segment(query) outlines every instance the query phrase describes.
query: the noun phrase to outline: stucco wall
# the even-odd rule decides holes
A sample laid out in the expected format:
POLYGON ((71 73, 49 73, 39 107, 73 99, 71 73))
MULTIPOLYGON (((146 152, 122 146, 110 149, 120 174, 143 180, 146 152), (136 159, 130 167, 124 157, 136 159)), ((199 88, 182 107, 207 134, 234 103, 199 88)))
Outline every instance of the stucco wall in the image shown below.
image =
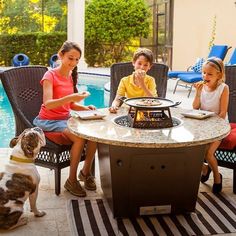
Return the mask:
POLYGON ((174 10, 173 33, 173 59, 172 70, 185 70, 190 65, 194 64, 194 63, 198 57, 202 57, 206 58, 209 52, 209 45, 212 35, 214 16, 216 16, 216 32, 214 44, 222 44, 232 46, 225 59, 225 63, 236 46, 236 7, 235 0, 200 0, 196 1, 190 0, 174 0, 174 10))

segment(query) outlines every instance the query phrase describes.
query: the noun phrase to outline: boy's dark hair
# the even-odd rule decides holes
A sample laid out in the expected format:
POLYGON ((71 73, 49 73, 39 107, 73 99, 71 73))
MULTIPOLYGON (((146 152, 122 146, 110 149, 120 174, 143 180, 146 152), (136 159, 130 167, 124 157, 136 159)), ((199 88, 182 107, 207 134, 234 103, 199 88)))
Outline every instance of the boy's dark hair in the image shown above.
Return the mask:
POLYGON ((153 64, 153 54, 151 50, 146 48, 139 48, 134 52, 133 57, 133 62, 135 62, 140 56, 144 56, 151 65, 153 64))
MULTIPOLYGON (((82 54, 82 51, 78 44, 74 42, 69 41, 65 41, 59 50, 58 53, 62 53, 63 54, 70 51, 71 50, 73 49, 77 50, 80 54, 80 58, 82 54)), ((77 66, 75 66, 75 67, 72 71, 72 77, 73 81, 74 91, 76 94, 78 91, 78 90, 76 86, 77 86, 78 78, 77 66)))

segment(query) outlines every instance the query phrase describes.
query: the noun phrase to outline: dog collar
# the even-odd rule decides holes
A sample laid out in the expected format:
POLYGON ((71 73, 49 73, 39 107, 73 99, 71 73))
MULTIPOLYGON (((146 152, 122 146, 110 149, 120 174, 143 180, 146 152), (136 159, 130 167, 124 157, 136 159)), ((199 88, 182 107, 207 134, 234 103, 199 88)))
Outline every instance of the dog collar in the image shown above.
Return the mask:
POLYGON ((34 160, 32 159, 24 159, 11 155, 10 158, 10 160, 17 161, 15 162, 29 163, 34 163, 34 160))

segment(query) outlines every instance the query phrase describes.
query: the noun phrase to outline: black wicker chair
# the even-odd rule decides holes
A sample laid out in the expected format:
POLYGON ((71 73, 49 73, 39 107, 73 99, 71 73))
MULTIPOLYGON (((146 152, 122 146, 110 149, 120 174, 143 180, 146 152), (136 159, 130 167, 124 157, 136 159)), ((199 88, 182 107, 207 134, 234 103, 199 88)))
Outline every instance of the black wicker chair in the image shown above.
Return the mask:
MULTIPOLYGON (((131 62, 126 62, 122 63, 116 63, 111 66, 111 71, 110 92, 110 97, 109 104, 110 106, 115 97, 119 83, 122 78, 131 74, 134 70, 134 68, 131 62)), ((157 87, 157 92, 159 97, 161 97, 165 98, 166 94, 167 82, 168 66, 163 64, 155 63, 154 63, 151 68, 148 72, 147 74, 155 78, 155 80, 157 87)))
MULTIPOLYGON (((228 84, 230 92, 229 99, 228 114, 229 122, 232 123, 236 123, 236 65, 232 65, 234 66, 226 66, 225 68, 226 80, 226 84, 228 84)), ((228 168, 233 169, 233 192, 236 193, 236 147, 232 150, 228 150, 220 148, 218 148, 215 154, 216 157, 218 161, 219 166, 225 167, 228 168)))
MULTIPOLYGON (((34 118, 38 115, 39 110, 43 100, 42 86, 40 85, 40 81, 47 70, 47 67, 41 66, 24 66, 22 67, 17 67, 4 71, 0 74, 1 80, 13 110, 15 121, 16 128, 15 135, 17 136, 25 129, 33 126, 32 122, 34 118)), ((52 169, 54 169, 55 175, 55 191, 56 195, 60 195, 61 175, 61 169, 70 166, 70 153, 69 153, 71 146, 63 145, 59 145, 53 142, 46 138, 46 146, 42 147, 40 152, 38 155, 35 163, 40 166, 52 169)), ((85 154, 84 150, 80 161, 84 160, 85 154)), ((94 169, 91 171, 94 172, 94 169)))

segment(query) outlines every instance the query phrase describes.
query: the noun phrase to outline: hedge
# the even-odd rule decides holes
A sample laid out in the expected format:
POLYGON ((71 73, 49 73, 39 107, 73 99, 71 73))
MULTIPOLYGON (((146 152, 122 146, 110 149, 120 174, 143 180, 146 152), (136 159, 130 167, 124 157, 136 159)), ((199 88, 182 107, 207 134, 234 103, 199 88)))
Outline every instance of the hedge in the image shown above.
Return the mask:
POLYGON ((0 35, 0 66, 12 66, 12 59, 15 54, 22 53, 26 54, 30 59, 30 64, 35 65, 43 65, 48 66, 50 57, 58 51, 62 44, 67 38, 66 32, 44 33, 38 32, 40 33, 21 33, 8 35, 0 35))
MULTIPOLYGON (((0 35, 0 66, 12 66, 12 60, 15 55, 21 53, 25 54, 29 57, 31 65, 42 65, 49 66, 49 59, 53 54, 57 53, 63 42, 67 40, 67 32, 45 33, 37 32, 39 33, 26 33, 8 34, 4 34, 0 35)), ((108 50, 106 54, 102 53, 106 47, 109 48, 109 45, 103 45, 99 48, 95 43, 91 44, 85 41, 85 59, 89 66, 109 66, 115 62, 113 57, 113 53, 108 50)), ((132 43, 134 45, 126 45, 123 53, 121 56, 121 61, 131 61, 133 53, 139 45, 138 40, 133 40, 132 43)))

